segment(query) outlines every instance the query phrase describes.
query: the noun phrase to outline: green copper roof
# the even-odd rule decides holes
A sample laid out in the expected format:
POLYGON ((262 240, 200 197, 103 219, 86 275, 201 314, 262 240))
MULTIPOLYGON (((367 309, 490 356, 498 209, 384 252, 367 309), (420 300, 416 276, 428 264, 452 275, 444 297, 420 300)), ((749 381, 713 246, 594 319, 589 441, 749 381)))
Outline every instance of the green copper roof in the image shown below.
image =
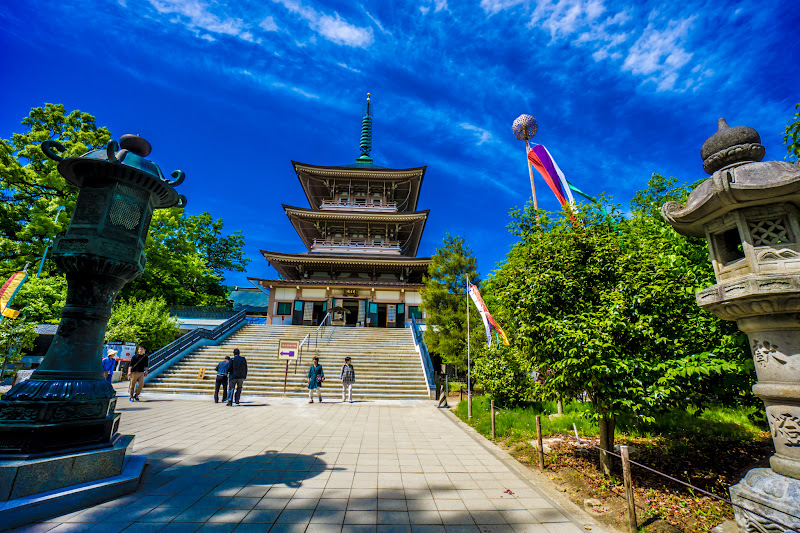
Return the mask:
POLYGON ((370 100, 370 94, 368 93, 367 101, 364 107, 362 115, 362 126, 360 144, 360 157, 357 158, 357 164, 364 164, 371 165, 373 159, 370 157, 372 136, 372 108, 370 100))

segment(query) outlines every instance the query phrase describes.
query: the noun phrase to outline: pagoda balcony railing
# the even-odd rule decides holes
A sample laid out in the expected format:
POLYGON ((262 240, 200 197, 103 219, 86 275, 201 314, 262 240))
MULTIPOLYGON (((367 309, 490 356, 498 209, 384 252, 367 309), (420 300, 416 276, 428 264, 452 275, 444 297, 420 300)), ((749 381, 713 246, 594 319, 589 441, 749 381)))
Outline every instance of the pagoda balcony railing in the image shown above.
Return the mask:
POLYGON ((312 247, 312 252, 330 252, 339 253, 346 252, 369 253, 394 254, 401 254, 401 249, 399 242, 391 241, 368 239, 357 239, 343 238, 340 239, 332 238, 327 239, 314 239, 312 247))
POLYGON ((380 211, 387 211, 392 212, 397 211, 397 202, 383 202, 385 201, 376 202, 370 198, 349 198, 351 199, 331 200, 321 200, 320 209, 329 210, 337 210, 364 209, 380 211))

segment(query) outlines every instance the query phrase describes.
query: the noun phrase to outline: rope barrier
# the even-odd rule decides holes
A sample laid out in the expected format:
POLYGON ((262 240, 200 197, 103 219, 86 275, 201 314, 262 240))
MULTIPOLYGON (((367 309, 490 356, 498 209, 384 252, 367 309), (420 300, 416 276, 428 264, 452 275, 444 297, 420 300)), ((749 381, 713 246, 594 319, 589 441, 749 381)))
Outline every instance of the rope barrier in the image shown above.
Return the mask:
MULTIPOLYGON (((654 469, 643 464, 629 459, 629 463, 633 464, 639 467, 666 478, 674 482, 700 492, 708 496, 743 510, 754 515, 767 520, 789 531, 800 533, 800 530, 777 521, 773 518, 764 515, 758 512, 712 493, 701 488, 654 469)), ((579 444, 583 442, 600 451, 616 457, 622 459, 621 455, 595 445, 590 442, 577 439, 579 444)), ((508 413, 522 420, 535 424, 535 421, 531 420, 509 410, 499 407, 495 404, 494 409, 508 413)), ((556 435, 567 437, 569 439, 576 438, 571 435, 560 431, 541 423, 541 426, 546 428, 556 435)), ((800 520, 800 516, 793 515, 783 510, 778 509, 762 503, 761 505, 790 517, 800 520)))

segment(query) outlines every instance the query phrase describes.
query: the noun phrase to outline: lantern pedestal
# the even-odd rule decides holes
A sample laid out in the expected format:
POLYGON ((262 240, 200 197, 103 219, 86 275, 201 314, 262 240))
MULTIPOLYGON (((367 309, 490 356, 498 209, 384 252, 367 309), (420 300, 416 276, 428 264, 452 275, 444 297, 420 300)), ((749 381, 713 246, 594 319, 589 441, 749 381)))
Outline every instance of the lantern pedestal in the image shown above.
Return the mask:
POLYGON ((800 518, 797 518, 797 512, 800 507, 800 480, 795 479, 775 473, 772 469, 763 468, 751 469, 740 482, 729 489, 732 501, 769 518, 769 521, 739 508, 734 508, 736 522, 740 531, 773 531, 769 527, 775 527, 772 523, 777 522, 795 529, 800 530, 800 518), (754 529, 754 524, 758 524, 763 529, 754 529))

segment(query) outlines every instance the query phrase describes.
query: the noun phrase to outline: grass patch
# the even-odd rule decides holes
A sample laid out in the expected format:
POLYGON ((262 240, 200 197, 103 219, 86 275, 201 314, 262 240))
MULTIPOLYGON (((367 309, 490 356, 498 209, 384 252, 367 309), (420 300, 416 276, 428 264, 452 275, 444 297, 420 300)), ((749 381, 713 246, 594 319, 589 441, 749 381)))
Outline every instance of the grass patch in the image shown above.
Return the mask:
MULTIPOLYGON (((631 445, 632 459, 664 473, 726 498, 730 486, 738 482, 747 470, 756 466, 766 466, 766 459, 773 451, 770 435, 757 408, 710 407, 705 409, 677 410, 658 415, 654 423, 645 423, 634 417, 620 417, 617 421, 615 442, 631 445)), ((581 439, 595 445, 599 443, 597 426, 592 418, 589 404, 580 402, 566 404, 562 415, 557 415, 555 402, 535 402, 505 411, 496 410, 496 440, 523 464, 535 466, 537 453, 533 445, 536 437, 535 416, 542 416, 543 437, 557 437, 548 441, 551 451, 546 458, 549 475, 579 502, 581 498, 615 498, 621 494, 621 470, 618 459, 612 460, 617 471, 612 478, 604 477, 598 470, 599 455, 596 449, 576 445, 572 425, 576 424, 581 439)), ((638 503, 648 510, 644 514, 674 529, 647 529, 654 531, 706 531, 732 515, 730 507, 713 499, 694 493, 683 486, 634 466, 633 471, 638 503)), ((467 401, 460 402, 454 410, 455 414, 485 436, 491 437, 490 400, 485 397, 474 397, 472 420, 467 420, 467 401)))

